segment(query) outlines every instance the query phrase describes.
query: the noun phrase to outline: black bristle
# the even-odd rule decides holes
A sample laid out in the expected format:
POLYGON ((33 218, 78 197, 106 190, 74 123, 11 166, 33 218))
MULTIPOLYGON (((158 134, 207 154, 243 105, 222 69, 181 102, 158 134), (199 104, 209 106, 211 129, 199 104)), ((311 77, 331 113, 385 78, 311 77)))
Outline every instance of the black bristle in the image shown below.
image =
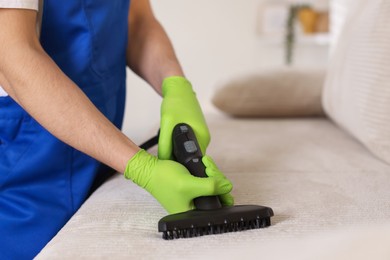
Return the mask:
POLYGON ((208 224, 208 233, 209 235, 213 234, 213 229, 214 231, 213 225, 211 225, 210 221, 208 224))
POLYGON ((181 229, 174 228, 173 230, 169 230, 162 232, 162 238, 166 240, 171 240, 181 238, 186 238, 197 237, 205 235, 219 234, 242 231, 253 229, 257 229, 266 227, 270 226, 271 222, 270 223, 270 218, 265 218, 261 219, 259 218, 255 220, 242 221, 231 223, 225 222, 221 225, 213 225, 210 223, 205 227, 196 227, 192 225, 189 229, 181 229))
POLYGON ((229 207, 213 210, 194 210, 167 216, 160 220, 159 225, 159 230, 162 234, 163 239, 169 240, 181 238, 199 237, 205 235, 218 234, 256 229, 267 227, 271 225, 271 217, 273 216, 273 212, 271 208, 260 206, 249 205, 245 206, 239 206, 229 207))

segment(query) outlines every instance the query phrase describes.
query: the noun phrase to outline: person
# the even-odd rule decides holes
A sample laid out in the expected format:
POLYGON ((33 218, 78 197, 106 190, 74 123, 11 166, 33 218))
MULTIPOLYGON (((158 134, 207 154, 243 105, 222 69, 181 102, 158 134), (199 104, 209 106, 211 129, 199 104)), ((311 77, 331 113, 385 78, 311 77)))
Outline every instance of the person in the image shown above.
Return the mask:
MULTIPOLYGON (((210 140, 210 135, 196 96, 176 57, 170 41, 159 22, 155 18, 148 0, 119 0, 115 1, 97 0, 70 0, 64 1, 46 0, 39 9, 37 0, 2 0, 0 4, 0 224, 0 259, 22 259, 34 257, 78 209, 87 197, 94 179, 110 167, 150 192, 170 214, 193 209, 192 199, 200 196, 219 195, 223 204, 232 206, 231 183, 218 169, 210 157, 204 156, 202 160, 209 178, 198 178, 191 175, 184 166, 172 160, 172 128, 178 123, 187 123, 193 127, 204 155, 210 140), (120 131, 124 114, 126 65, 151 85, 158 94, 162 95, 160 133, 157 158, 141 149, 120 131), (37 19, 39 24, 39 34, 36 29, 37 19)), ((131 111, 138 114, 143 111, 131 111)))

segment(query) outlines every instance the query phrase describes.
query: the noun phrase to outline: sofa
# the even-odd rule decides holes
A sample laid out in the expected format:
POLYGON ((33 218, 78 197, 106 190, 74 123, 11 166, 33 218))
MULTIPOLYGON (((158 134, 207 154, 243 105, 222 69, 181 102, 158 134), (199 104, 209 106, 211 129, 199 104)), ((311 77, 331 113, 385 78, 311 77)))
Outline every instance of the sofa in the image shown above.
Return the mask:
MULTIPOLYGON (((289 103, 290 109, 274 110, 274 115, 264 115, 265 106, 252 108, 260 110, 257 117, 253 112, 247 116, 231 112, 239 107, 226 109, 222 107, 223 112, 215 112, 206 114, 212 138, 208 151, 222 171, 235 184, 232 192, 236 204, 252 204, 272 207, 275 214, 271 219, 272 225, 267 228, 169 241, 163 240, 157 230, 158 220, 167 214, 148 193, 118 174, 110 178, 95 191, 62 229, 38 255, 38 259, 261 259, 390 259, 390 63, 390 3, 386 0, 362 1, 358 0, 349 13, 340 35, 334 44, 328 68, 324 72, 324 77, 317 77, 316 90, 321 95, 309 95, 311 100, 316 98, 317 106, 310 102, 309 108, 316 109, 314 113, 303 112, 301 99, 307 98, 304 91, 294 97, 298 102, 289 103)), ((307 88, 307 77, 300 72, 298 79, 289 85, 289 92, 303 85, 307 88)), ((254 77, 264 94, 261 82, 266 74, 254 77)), ((230 85, 221 87, 221 91, 229 89, 230 85)), ((276 98, 270 105, 279 105, 276 98)), ((243 99, 242 104, 250 104, 243 99)), ((246 95, 250 98, 257 95, 246 95)))

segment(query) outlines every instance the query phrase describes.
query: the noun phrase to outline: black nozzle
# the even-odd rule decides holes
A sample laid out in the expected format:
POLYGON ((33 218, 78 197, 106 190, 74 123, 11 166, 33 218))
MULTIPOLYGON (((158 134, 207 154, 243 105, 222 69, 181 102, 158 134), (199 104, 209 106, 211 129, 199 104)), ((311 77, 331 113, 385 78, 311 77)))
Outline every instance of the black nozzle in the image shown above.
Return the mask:
MULTIPOLYGON (((196 209, 181 213, 166 216, 160 220, 158 225, 159 231, 163 233, 163 239, 169 239, 182 238, 238 231, 267 227, 271 225, 271 218, 274 214, 272 209, 268 207, 253 205, 247 205, 222 207, 218 196, 207 196, 193 199, 196 209)), ((202 162, 203 156, 196 138, 195 134, 190 126, 186 124, 179 124, 174 128, 172 137, 173 141, 173 152, 176 161, 184 165, 192 175, 199 177, 206 178, 205 167, 202 162)))
POLYGON ((224 207, 220 209, 210 210, 193 210, 181 213, 166 216, 160 220, 158 225, 159 231, 163 233, 163 239, 187 238, 190 237, 240 231, 267 227, 271 225, 271 218, 274 214, 271 208, 262 206, 252 205, 241 205, 239 206, 224 207))

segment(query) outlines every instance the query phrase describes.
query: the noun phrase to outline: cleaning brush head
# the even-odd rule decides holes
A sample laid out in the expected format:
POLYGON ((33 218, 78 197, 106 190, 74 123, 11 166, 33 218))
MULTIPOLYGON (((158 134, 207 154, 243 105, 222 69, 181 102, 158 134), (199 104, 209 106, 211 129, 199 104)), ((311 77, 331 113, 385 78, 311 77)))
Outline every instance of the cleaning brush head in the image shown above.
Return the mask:
MULTIPOLYGON (((267 227, 271 225, 270 218, 274 215, 272 209, 268 207, 253 205, 244 205, 223 207, 218 196, 205 196, 198 197, 193 200, 196 209, 181 213, 166 216, 160 220, 158 226, 159 232, 163 232, 163 238, 169 240, 177 238, 184 238, 238 231, 267 227)), ((180 123, 175 126, 172 134, 174 159, 186 167, 189 172, 194 176, 201 178, 207 178, 206 169, 202 161, 203 156, 194 132, 190 126, 184 123, 180 123)))
POLYGON ((158 226, 159 232, 163 233, 162 238, 168 240, 182 238, 187 238, 201 236, 205 235, 220 234, 228 232, 234 232, 267 227, 271 225, 271 221, 270 218, 274 215, 272 209, 268 207, 253 205, 240 205, 238 206, 233 206, 225 207, 213 210, 200 210, 196 209, 181 213, 166 216, 159 221, 158 226))

